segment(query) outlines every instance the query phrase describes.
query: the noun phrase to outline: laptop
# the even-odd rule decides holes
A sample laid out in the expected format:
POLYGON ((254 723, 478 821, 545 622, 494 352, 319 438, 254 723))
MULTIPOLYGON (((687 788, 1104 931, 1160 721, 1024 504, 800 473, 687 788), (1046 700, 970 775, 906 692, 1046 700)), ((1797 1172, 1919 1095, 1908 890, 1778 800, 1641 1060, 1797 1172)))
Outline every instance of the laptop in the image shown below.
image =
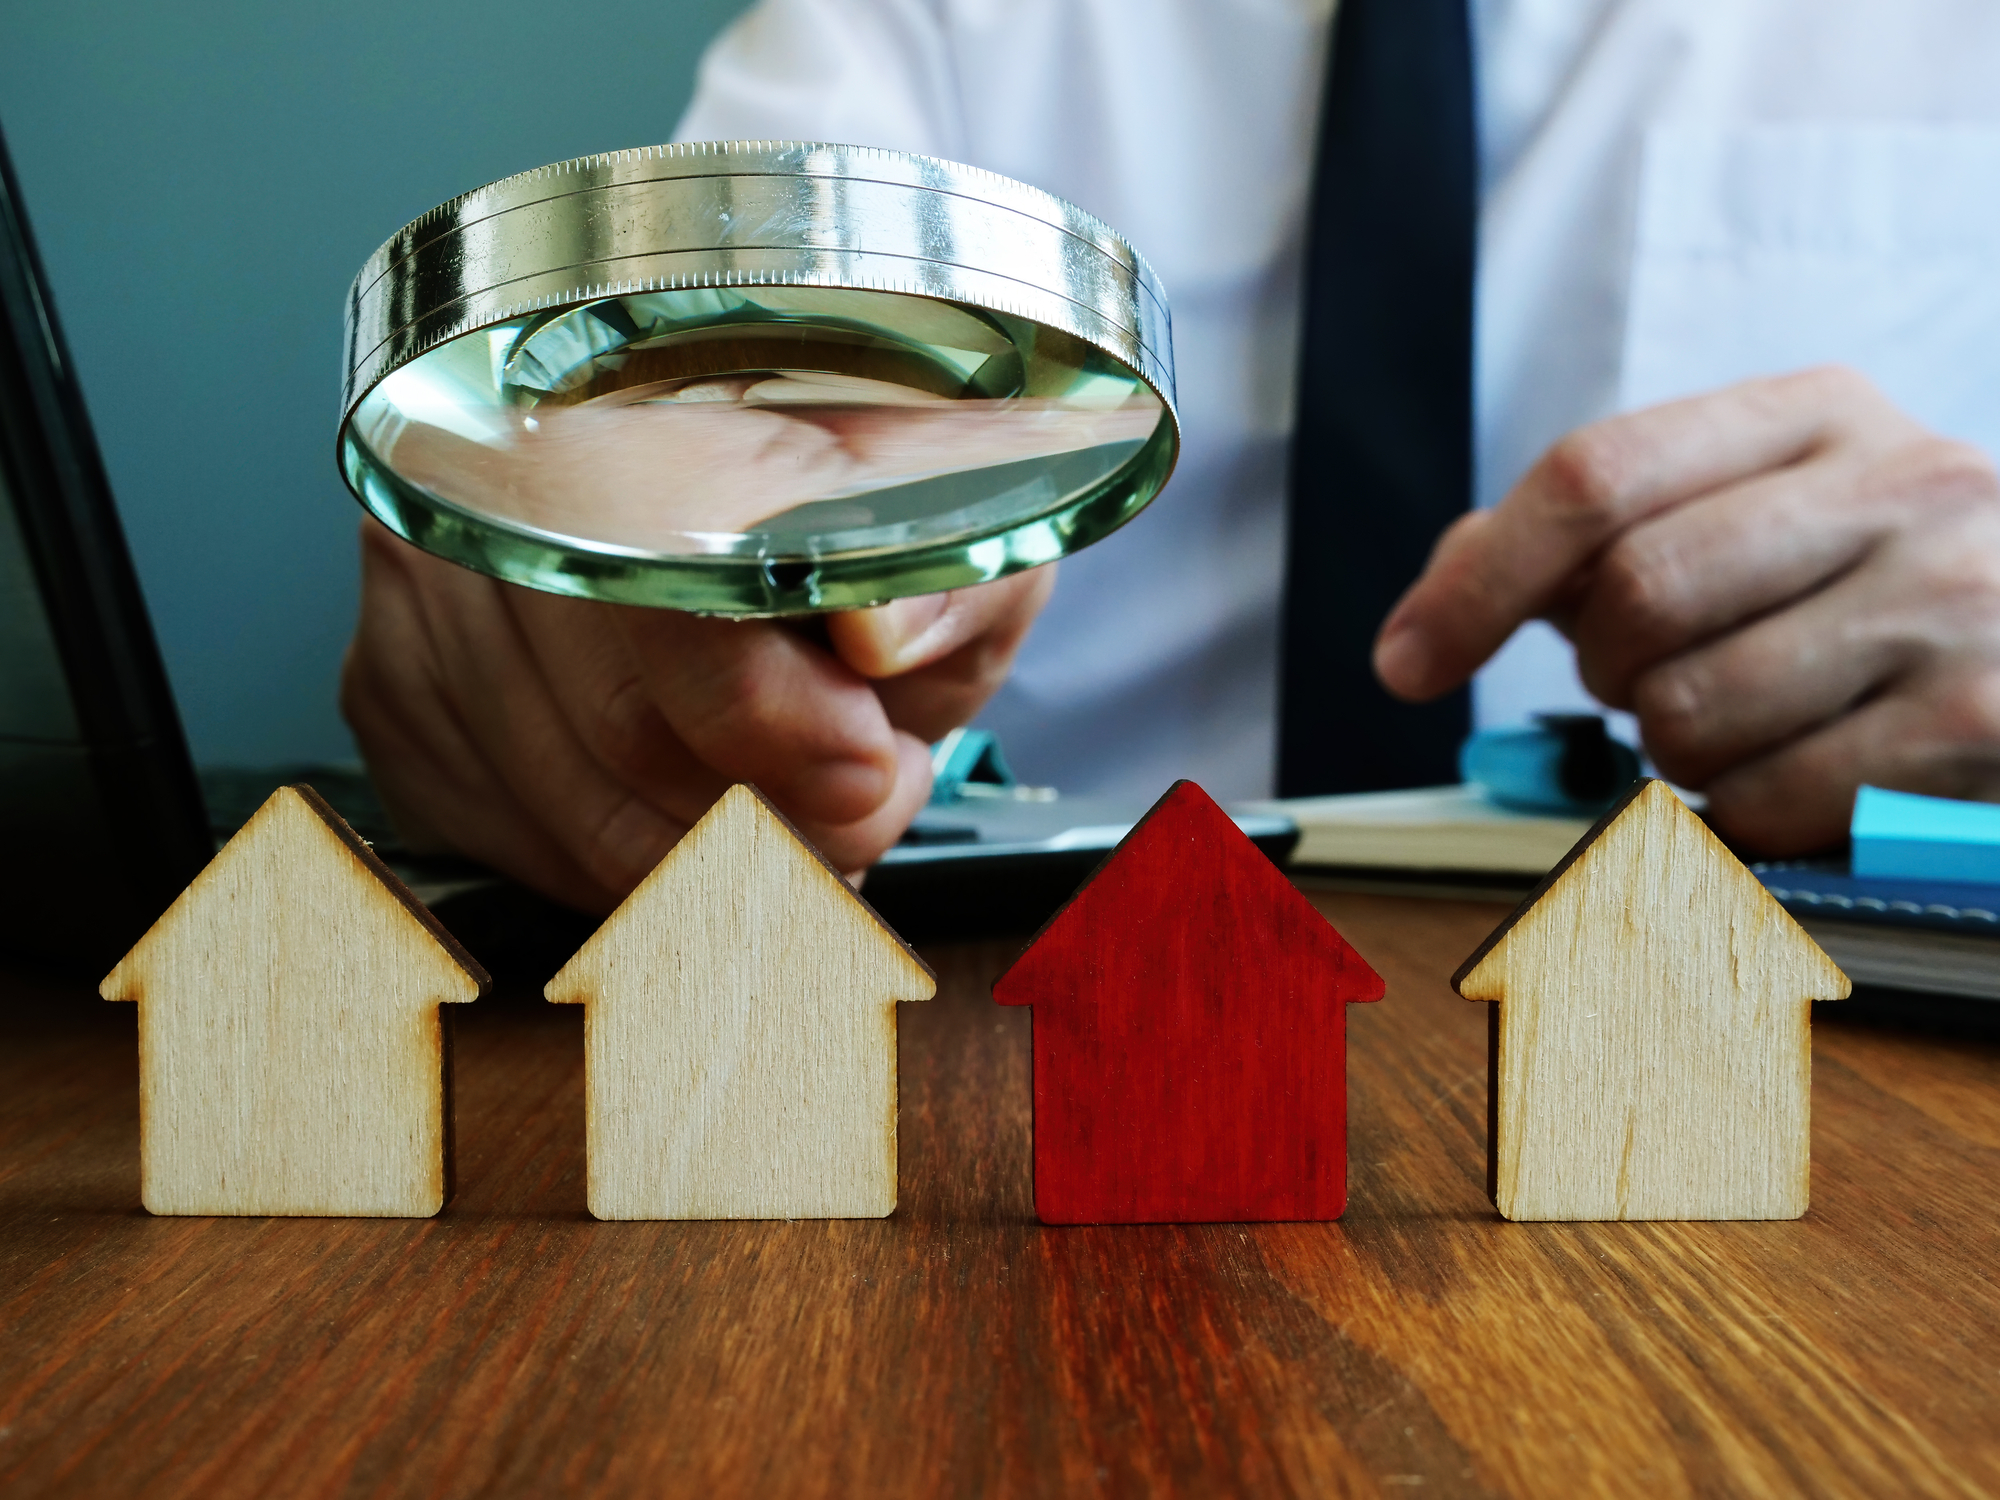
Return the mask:
POLYGON ((0 139, 0 849, 0 950, 31 957, 109 962, 122 953, 205 863, 214 847, 194 771, 94 439, 21 206, 18 182, 0 139))

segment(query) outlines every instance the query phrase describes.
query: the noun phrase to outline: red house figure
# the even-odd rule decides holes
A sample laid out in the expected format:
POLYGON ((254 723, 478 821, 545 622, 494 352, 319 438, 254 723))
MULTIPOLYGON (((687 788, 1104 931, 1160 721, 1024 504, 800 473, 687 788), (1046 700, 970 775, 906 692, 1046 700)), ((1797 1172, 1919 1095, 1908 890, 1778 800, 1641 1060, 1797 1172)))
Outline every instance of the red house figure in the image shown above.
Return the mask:
POLYGON ((1049 1224, 1335 1219, 1346 1204, 1346 1003, 1381 999, 1384 982, 1217 805, 1193 782, 1173 786, 993 986, 996 1002, 1033 1007, 1034 1183, 1037 1214, 1049 1224))

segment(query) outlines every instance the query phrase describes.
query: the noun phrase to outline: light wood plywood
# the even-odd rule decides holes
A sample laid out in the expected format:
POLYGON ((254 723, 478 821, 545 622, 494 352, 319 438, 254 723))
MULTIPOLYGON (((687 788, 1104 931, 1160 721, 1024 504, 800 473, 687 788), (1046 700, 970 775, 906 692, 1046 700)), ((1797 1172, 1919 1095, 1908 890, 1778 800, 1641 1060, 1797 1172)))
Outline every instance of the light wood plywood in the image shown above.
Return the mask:
POLYGON ((1791 1219, 1805 1213, 1809 1195, 1810 1001, 1846 998, 1849 982, 1761 885, 1662 781, 1646 781, 1608 815, 1453 977, 1464 998, 1499 1003, 1492 1073, 1491 1187, 1500 1212, 1518 1220, 1695 1219, 1791 1219))
POLYGON ((139 1004, 142 1199, 153 1214, 425 1216, 437 1213, 448 1193, 449 1114, 445 1040, 439 1004, 475 1000, 488 978, 316 794, 302 786, 275 792, 102 983, 102 998, 139 1004))
POLYGON ((545 989, 549 1001, 586 1004, 587 1153, 589 1210, 600 1219, 857 1218, 886 1216, 895 1209, 897 1182, 897 1002, 930 999, 935 978, 824 860, 750 787, 738 785, 717 802, 545 989))

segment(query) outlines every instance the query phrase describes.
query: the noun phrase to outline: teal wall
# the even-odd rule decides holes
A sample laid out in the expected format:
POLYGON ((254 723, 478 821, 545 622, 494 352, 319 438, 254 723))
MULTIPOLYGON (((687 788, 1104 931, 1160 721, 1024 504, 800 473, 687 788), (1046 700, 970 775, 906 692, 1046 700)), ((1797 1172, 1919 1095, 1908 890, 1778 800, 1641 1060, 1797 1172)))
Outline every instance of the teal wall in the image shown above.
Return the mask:
POLYGON ((0 115, 195 752, 204 763, 346 758, 354 752, 335 705, 338 662, 356 610, 355 506, 333 468, 342 296, 365 257, 407 219, 479 183, 562 158, 666 140, 687 100, 700 52, 744 0, 593 0, 553 5, 512 0, 350 0, 341 6, 189 0, 168 7, 125 0, 0 0, 0 115))

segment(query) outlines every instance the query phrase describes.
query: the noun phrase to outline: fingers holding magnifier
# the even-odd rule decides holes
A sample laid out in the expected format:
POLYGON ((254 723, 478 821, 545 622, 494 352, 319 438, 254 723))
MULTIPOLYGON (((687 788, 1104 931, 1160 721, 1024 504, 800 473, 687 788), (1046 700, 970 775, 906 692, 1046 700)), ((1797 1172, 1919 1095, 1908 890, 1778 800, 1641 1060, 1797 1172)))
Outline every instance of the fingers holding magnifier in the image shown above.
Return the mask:
POLYGON ((875 609, 832 616, 828 620, 829 640, 844 661, 870 679, 892 725, 930 742, 971 720, 1003 682, 1055 582, 1055 567, 1047 566, 983 585, 898 601, 875 609))
POLYGON ((799 832, 838 869, 855 879, 893 846, 928 799, 932 782, 929 746, 912 735, 899 733, 895 737, 897 774, 889 797, 870 814, 846 824, 831 824, 811 819, 792 819, 799 832))
POLYGON ((996 663, 1002 675, 1055 585, 1056 566, 1048 565, 983 584, 933 594, 903 598, 872 608, 827 616, 828 638, 838 656, 858 674, 876 680, 891 679, 959 656, 969 646, 978 648, 981 660, 996 663))
MULTIPOLYGON (((773 622, 731 622, 585 602, 512 588, 424 554, 372 526, 365 548, 363 622, 349 657, 345 705, 379 782, 407 825, 577 906, 605 910, 634 886, 733 782, 753 782, 839 869, 862 870, 896 841, 929 794, 930 766, 925 740, 898 726, 873 685, 803 633, 773 622)), ((916 674, 930 680, 912 691, 913 703, 928 693, 943 727, 964 721, 998 682, 1047 584, 1030 580, 957 604, 953 629, 972 637, 916 674)))
POLYGON ((655 699, 620 618, 619 606, 510 587, 501 593, 540 667, 543 680, 588 753, 607 774, 665 814, 687 825, 699 819, 730 785, 728 778, 701 760, 674 731, 655 699))
MULTIPOLYGON (((604 891, 620 895, 651 869, 686 829, 693 817, 661 806, 615 776, 590 751, 571 708, 554 689, 524 625, 511 607, 519 590, 419 553, 407 558, 406 572, 421 583, 414 595, 424 616, 430 649, 440 665, 440 693, 479 748, 482 760, 505 786, 514 805, 548 835, 604 891)), ((589 640, 573 630, 566 637, 572 658, 587 658, 589 640)), ((587 613, 565 621, 572 626, 592 623, 587 613)))
POLYGON ((712 701, 662 698, 652 685, 657 679, 700 680, 699 667, 726 677, 728 668, 690 658, 742 652, 739 668, 756 678, 773 659, 792 664, 794 697, 782 707, 808 722, 823 714, 829 690, 839 705, 856 688, 850 677, 798 632, 766 622, 750 627, 702 628, 718 624, 654 611, 635 619, 636 611, 511 589, 502 592, 525 631, 552 693, 598 766, 642 800, 691 826, 734 781, 755 783, 810 841, 845 871, 866 867, 897 839, 929 792, 928 751, 905 735, 885 734, 895 769, 885 796, 872 800, 813 797, 813 767, 784 763, 774 751, 773 734, 783 734, 794 754, 831 754, 834 764, 853 758, 853 746, 840 744, 838 728, 792 720, 775 726, 768 705, 750 704, 742 739, 716 734, 698 751, 672 727, 677 717, 712 726, 719 707, 712 701), (672 669, 655 662, 650 673, 643 652, 679 651, 672 669))
POLYGON ((513 874, 558 900, 589 909, 606 909, 617 898, 621 876, 608 879, 575 851, 575 844, 523 802, 507 769, 514 754, 477 715, 466 713, 466 695, 434 627, 435 605, 427 606, 423 589, 440 581, 422 572, 429 559, 380 532, 364 542, 362 621, 343 668, 342 708, 368 761, 372 779, 401 832, 420 851, 452 849, 513 874))
POLYGON ((913 734, 927 742, 935 742, 949 732, 970 722, 1005 681, 1026 631, 994 631, 970 640, 949 655, 918 669, 876 682, 875 689, 893 726, 913 734))
POLYGON ((727 781, 753 782, 796 822, 841 827, 869 818, 896 797, 903 766, 895 734, 870 685, 833 655, 798 632, 773 621, 733 621, 626 607, 616 616, 654 704, 689 751, 727 781))

